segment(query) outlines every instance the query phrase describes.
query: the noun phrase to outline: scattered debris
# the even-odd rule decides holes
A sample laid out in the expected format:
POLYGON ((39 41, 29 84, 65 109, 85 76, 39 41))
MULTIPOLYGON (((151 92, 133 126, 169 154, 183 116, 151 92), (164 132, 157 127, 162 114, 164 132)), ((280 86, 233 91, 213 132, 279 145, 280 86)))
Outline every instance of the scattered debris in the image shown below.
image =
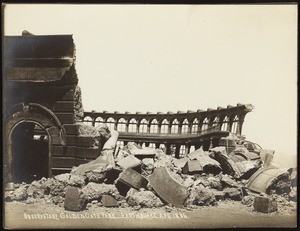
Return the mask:
POLYGON ((92 130, 87 126, 81 126, 81 134, 93 134, 100 141, 99 136, 103 139, 98 145, 102 145, 99 157, 88 163, 74 167, 70 173, 61 174, 47 179, 43 178, 30 184, 16 184, 13 191, 5 191, 5 199, 9 201, 16 200, 28 203, 36 203, 41 200, 46 200, 56 205, 63 206, 66 210, 77 211, 88 209, 92 206, 117 207, 132 207, 132 210, 138 210, 144 207, 148 208, 165 206, 167 212, 172 211, 172 207, 185 207, 190 210, 202 206, 217 205, 217 201, 228 200, 235 200, 248 207, 253 206, 256 211, 267 213, 277 211, 277 202, 281 207, 288 204, 292 210, 294 206, 288 200, 296 200, 296 169, 283 170, 271 165, 272 151, 260 150, 266 157, 262 160, 261 155, 249 151, 241 145, 234 145, 228 155, 225 147, 215 147, 206 152, 201 148, 180 159, 167 155, 160 149, 143 148, 134 143, 129 143, 115 152, 116 142, 118 138, 118 132, 109 130, 105 125, 92 130), (262 163, 267 164, 269 167, 262 167, 262 163))
POLYGON ((127 199, 127 203, 131 206, 138 206, 150 208, 155 207, 160 207, 164 205, 164 204, 154 193, 150 191, 141 190, 133 193, 131 194, 133 195, 128 195, 127 199))

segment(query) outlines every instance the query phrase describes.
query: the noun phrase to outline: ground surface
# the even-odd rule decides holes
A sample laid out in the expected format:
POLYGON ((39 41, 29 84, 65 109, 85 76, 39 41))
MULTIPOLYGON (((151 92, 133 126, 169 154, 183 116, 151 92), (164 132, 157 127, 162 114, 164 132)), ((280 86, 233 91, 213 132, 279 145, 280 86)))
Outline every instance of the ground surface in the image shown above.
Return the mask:
POLYGON ((80 212, 74 212, 66 211, 61 207, 46 202, 37 204, 27 204, 19 202, 9 202, 5 204, 5 227, 10 228, 78 228, 146 228, 217 228, 250 227, 296 227, 297 222, 295 209, 290 209, 281 208, 276 212, 269 214, 260 213, 253 211, 252 207, 248 207, 238 202, 228 201, 219 202, 217 206, 205 206, 190 210, 173 208, 168 212, 164 207, 152 209, 144 208, 137 211, 130 208, 105 208, 94 205, 87 210, 80 212))

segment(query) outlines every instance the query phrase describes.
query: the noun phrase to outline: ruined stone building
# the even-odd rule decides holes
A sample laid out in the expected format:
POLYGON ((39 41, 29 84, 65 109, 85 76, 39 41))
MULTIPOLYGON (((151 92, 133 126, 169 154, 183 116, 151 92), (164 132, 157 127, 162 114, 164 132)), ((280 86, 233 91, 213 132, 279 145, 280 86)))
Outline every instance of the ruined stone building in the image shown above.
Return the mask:
POLYGON ((225 137, 231 132, 240 135, 245 115, 253 109, 252 105, 239 104, 222 108, 183 112, 151 113, 133 113, 83 112, 80 96, 80 89, 77 85, 78 81, 75 65, 75 46, 71 35, 56 35, 38 36, 28 34, 21 36, 4 36, 3 65, 3 123, 4 131, 3 141, 5 182, 15 182, 30 181, 37 178, 48 177, 59 172, 68 171, 74 166, 91 161, 99 156, 99 149, 93 145, 93 137, 79 135, 78 122, 83 121, 92 125, 106 123, 109 127, 119 131, 119 144, 123 145, 130 141, 136 142, 142 145, 165 149, 167 154, 172 154, 177 157, 201 146, 206 150, 211 146, 217 145, 221 137, 225 137))

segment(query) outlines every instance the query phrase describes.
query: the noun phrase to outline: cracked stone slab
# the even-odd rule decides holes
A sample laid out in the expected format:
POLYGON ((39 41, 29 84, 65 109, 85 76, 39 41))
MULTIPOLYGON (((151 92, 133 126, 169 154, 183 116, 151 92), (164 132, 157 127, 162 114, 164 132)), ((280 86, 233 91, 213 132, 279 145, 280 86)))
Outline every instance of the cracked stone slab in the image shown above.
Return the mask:
POLYGON ((157 194, 165 201, 175 206, 176 207, 183 207, 185 201, 187 197, 187 187, 183 185, 178 182, 173 178, 172 177, 166 167, 159 167, 154 170, 153 174, 148 177, 148 179, 151 185, 157 194))

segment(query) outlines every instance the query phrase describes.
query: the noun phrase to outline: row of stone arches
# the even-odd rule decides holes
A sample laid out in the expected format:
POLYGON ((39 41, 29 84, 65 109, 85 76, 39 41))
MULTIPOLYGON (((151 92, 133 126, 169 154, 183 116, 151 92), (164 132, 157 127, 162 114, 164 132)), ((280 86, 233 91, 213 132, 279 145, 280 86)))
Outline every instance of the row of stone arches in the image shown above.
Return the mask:
POLYGON ((170 120, 166 119, 158 120, 156 119, 148 120, 144 118, 138 120, 134 118, 127 119, 123 118, 115 119, 113 117, 109 117, 105 119, 101 117, 96 117, 94 120, 91 116, 86 116, 83 121, 85 123, 90 125, 97 126, 104 123, 111 129, 116 130, 120 132, 139 133, 149 133, 172 134, 202 134, 214 131, 228 131, 234 133, 239 133, 240 123, 240 119, 238 115, 236 115, 233 117, 226 116, 221 120, 219 116, 212 119, 207 118, 201 119, 195 118, 191 120, 185 119, 181 121, 177 119, 170 120))

